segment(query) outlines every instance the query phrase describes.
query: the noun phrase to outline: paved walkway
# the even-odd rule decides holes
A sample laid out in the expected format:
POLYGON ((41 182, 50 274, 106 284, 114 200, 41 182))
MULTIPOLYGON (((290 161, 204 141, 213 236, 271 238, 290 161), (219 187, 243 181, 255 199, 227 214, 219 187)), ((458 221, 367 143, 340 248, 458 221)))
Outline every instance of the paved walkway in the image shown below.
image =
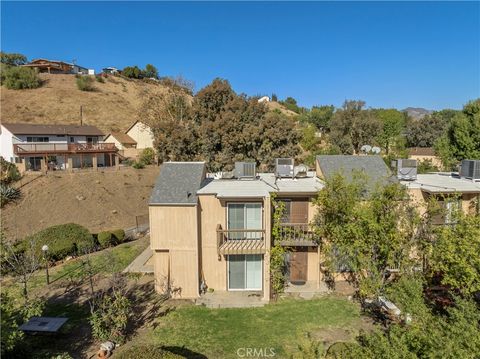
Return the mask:
POLYGON ((307 281, 306 283, 301 285, 297 285, 289 283, 285 289, 284 294, 305 299, 311 299, 317 296, 329 293, 331 292, 324 282, 317 283, 317 281, 307 281))
POLYGON ((122 271, 125 273, 145 273, 145 274, 154 272, 153 264, 152 259, 153 261, 153 253, 149 245, 138 257, 137 257, 122 271))

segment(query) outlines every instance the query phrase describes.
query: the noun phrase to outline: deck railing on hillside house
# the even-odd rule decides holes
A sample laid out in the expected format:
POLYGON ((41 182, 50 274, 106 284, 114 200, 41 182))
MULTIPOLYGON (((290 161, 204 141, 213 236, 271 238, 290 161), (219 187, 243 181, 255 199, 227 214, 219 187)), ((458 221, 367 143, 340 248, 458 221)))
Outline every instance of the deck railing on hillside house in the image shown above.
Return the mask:
POLYGON ((318 246, 317 237, 315 233, 311 227, 308 223, 281 223, 280 228, 279 239, 280 245, 289 246, 318 246))
POLYGON ((111 152, 116 152, 117 150, 114 143, 95 143, 97 144, 89 143, 59 143, 34 142, 30 143, 13 144, 14 153, 18 155, 37 154, 73 153, 88 153, 111 152))
POLYGON ((218 224, 216 229, 217 235, 217 251, 218 255, 241 254, 260 254, 265 253, 265 230, 237 229, 222 229, 222 225, 218 224))

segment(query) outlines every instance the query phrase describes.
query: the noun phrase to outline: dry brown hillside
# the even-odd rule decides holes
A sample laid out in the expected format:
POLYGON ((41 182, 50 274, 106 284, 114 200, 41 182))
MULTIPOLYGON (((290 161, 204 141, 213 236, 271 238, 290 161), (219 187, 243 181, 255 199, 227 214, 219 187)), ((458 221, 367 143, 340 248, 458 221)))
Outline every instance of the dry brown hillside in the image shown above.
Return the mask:
POLYGON ((24 177, 21 182, 29 182, 21 188, 22 198, 16 203, 7 204, 1 211, 1 229, 8 239, 22 238, 50 226, 73 222, 84 226, 93 232, 116 228, 129 228, 136 225, 136 215, 139 222, 145 222, 148 217, 148 203, 155 180, 159 172, 159 166, 149 166, 139 170, 129 167, 123 168, 119 171, 109 171, 69 173, 53 172, 35 179, 34 175, 24 177))
POLYGON ((61 124, 78 124, 80 120, 80 106, 83 107, 84 123, 97 126, 107 134, 112 130, 126 130, 135 120, 139 105, 147 92, 156 93, 162 93, 165 89, 162 85, 138 80, 129 80, 118 77, 110 77, 105 79, 105 83, 95 82, 96 91, 88 92, 79 90, 76 85, 76 79, 74 75, 47 74, 39 74, 45 82, 41 88, 29 90, 11 90, 1 87, 1 122, 10 122, 48 123, 61 124))

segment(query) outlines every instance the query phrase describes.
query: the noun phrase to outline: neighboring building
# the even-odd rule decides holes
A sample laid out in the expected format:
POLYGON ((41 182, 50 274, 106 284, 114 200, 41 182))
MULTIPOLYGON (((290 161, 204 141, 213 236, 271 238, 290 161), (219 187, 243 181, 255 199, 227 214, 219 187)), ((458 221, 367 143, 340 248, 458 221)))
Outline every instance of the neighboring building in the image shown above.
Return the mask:
POLYGON ((431 161, 432 165, 438 168, 442 168, 442 163, 440 158, 436 155, 434 149, 431 147, 414 147, 412 148, 408 148, 407 153, 408 151, 408 157, 412 159, 417 160, 417 162, 421 162, 427 160, 431 161))
MULTIPOLYGON (((302 165, 295 167, 292 159, 277 159, 275 172, 271 173, 256 173, 255 163, 235 163, 235 171, 207 175, 205 162, 166 162, 162 166, 149 203, 151 248, 153 252, 154 271, 157 291, 162 292, 169 290, 174 296, 191 299, 199 298, 204 290, 208 288, 218 292, 231 292, 246 291, 256 293, 265 301, 270 300, 270 255, 272 246, 278 244, 289 248, 285 259, 288 272, 289 287, 310 292, 324 288, 323 258, 316 235, 310 225, 316 213, 314 198, 324 186, 324 181, 340 171, 350 181, 358 171, 372 187, 398 181, 391 173, 380 156, 317 156, 315 173, 302 165), (276 244, 272 234, 273 222, 272 197, 285 203, 286 212, 281 224, 276 244)), ((423 175, 399 183, 406 186, 415 201, 423 201, 432 194, 461 194, 461 207, 469 212, 480 194, 480 182, 439 174, 423 175)), ((343 281, 347 268, 333 274, 336 279, 343 281)))
POLYGON ((271 101, 269 97, 268 96, 264 96, 258 99, 259 104, 260 103, 269 102, 271 101))
POLYGON ((106 74, 116 75, 120 73, 120 70, 115 67, 105 67, 107 68, 103 68, 102 71, 105 75, 106 74))
POLYGON ((96 167, 118 165, 117 149, 114 143, 106 143, 102 140, 104 135, 99 129, 94 126, 60 125, 45 125, 18 123, 2 123, 0 128, 1 156, 18 166, 21 171, 34 170, 57 170, 90 167, 96 167))
POLYGON ((21 66, 27 67, 34 68, 41 72, 56 74, 81 74, 85 75, 94 74, 94 70, 90 70, 86 68, 73 63, 69 63, 61 61, 44 59, 35 59, 29 63, 21 66))
POLYGON ((120 149, 123 156, 134 158, 138 156, 143 149, 148 148, 154 148, 154 141, 153 134, 149 126, 139 121, 135 121, 124 133, 120 132, 113 132, 105 137, 105 141, 113 142, 120 149))

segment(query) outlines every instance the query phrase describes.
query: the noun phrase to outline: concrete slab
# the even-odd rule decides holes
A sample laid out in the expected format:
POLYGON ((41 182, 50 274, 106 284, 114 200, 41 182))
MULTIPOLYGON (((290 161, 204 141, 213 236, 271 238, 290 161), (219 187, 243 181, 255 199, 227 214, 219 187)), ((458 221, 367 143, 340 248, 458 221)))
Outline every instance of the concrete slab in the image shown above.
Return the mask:
POLYGON ((145 274, 154 273, 153 263, 151 259, 153 255, 153 252, 149 246, 127 266, 123 271, 123 273, 143 273, 145 274))
POLYGON ((236 292, 222 291, 214 291, 216 292, 206 293, 196 300, 196 304, 205 306, 209 308, 232 308, 255 307, 261 307, 268 303, 263 300, 263 296, 262 292, 258 292, 240 291, 236 292))

